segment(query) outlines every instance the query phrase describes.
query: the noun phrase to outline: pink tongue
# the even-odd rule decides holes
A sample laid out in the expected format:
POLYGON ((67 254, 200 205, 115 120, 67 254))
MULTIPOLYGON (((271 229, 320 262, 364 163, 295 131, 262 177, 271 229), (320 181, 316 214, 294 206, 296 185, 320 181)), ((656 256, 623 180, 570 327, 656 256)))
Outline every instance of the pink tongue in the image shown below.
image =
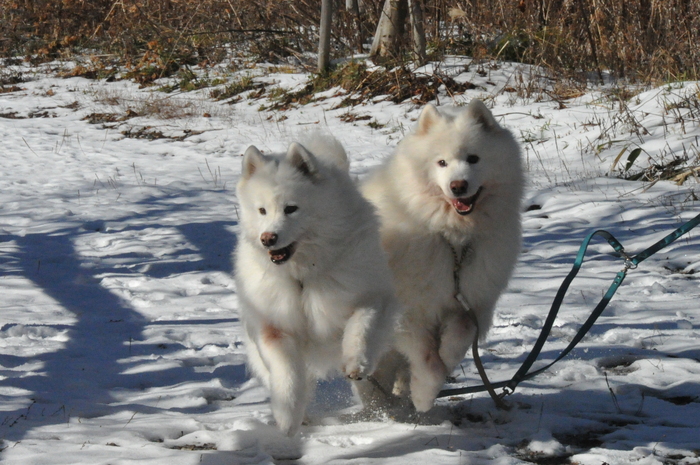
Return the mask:
POLYGON ((463 201, 463 199, 454 199, 453 198, 452 203, 454 207, 455 208, 460 211, 468 211, 472 208, 471 204, 468 204, 463 201))

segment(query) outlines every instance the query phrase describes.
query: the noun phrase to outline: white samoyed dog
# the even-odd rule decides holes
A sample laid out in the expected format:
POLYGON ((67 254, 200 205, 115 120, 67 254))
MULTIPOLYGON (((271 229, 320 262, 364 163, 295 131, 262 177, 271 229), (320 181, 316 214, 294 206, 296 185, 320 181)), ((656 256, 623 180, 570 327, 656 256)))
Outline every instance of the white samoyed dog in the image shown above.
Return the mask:
POLYGON ((348 173, 348 160, 340 142, 329 136, 314 134, 303 144, 295 142, 290 145, 286 154, 264 155, 253 145, 244 154, 241 178, 237 186, 241 231, 235 257, 236 279, 250 370, 270 390, 272 413, 281 431, 291 436, 298 432, 318 378, 339 370, 352 380, 366 379, 391 344, 400 306, 396 298, 386 256, 380 244, 378 219, 373 207, 361 194, 348 173))
POLYGON ((409 394, 416 410, 422 412, 430 409, 446 378, 464 357, 476 334, 473 321, 455 297, 460 293, 478 322, 481 337, 492 324, 494 306, 509 280, 521 248, 521 223, 520 216, 524 179, 519 147, 512 135, 499 125, 485 105, 479 100, 473 100, 463 109, 456 108, 439 112, 430 104, 422 111, 415 130, 400 142, 395 153, 364 182, 362 192, 377 208, 380 216, 382 244, 388 254, 398 298, 406 309, 395 338, 395 349, 382 360, 373 377, 382 387, 369 394, 369 400, 381 404, 389 400, 384 393, 409 394))

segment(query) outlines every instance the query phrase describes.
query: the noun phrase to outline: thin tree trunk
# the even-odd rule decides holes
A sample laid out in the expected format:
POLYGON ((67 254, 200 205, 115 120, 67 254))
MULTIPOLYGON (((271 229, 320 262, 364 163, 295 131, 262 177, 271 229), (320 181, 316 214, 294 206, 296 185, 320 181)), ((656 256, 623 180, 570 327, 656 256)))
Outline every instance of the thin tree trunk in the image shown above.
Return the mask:
POLYGON ((358 53, 363 53, 363 40, 364 34, 363 34, 361 9, 360 0, 346 0, 346 7, 347 11, 353 15, 357 35, 356 40, 356 45, 358 53))
POLYGON ((592 57, 596 68, 600 83, 601 84, 605 83, 603 77, 598 58, 596 44, 591 31, 590 22, 590 17, 587 9, 585 4, 585 0, 579 0, 578 3, 580 7, 582 17, 584 21, 584 25, 591 50, 592 57))
POLYGON ((328 68, 330 64, 330 45, 332 14, 332 4, 333 0, 322 0, 321 5, 321 15, 319 39, 318 64, 318 72, 321 73, 325 72, 328 68))
POLYGON ((423 15, 419 0, 408 0, 410 17, 412 32, 413 50, 420 64, 425 63, 427 57, 426 54, 426 41, 424 29, 423 15))
POLYGON ((399 39, 403 23, 403 18, 401 12, 401 3, 406 0, 385 0, 376 31, 370 52, 370 56, 374 59, 379 58, 389 58, 398 56, 399 46, 399 39))

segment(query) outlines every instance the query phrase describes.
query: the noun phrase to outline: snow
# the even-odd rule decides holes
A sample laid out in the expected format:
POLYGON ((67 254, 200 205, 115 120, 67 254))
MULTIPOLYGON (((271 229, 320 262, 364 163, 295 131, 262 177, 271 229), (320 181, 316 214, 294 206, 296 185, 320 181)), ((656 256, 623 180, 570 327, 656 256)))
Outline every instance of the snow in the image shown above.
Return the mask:
MULTIPOLYGON (((11 464, 343 464, 514 464, 518 463, 641 464, 700 464, 700 328, 699 233, 695 230, 632 271, 592 331, 569 356, 507 397, 511 411, 498 411, 485 393, 445 399, 418 424, 394 418, 363 419, 344 379, 321 382, 307 422, 298 438, 283 438, 272 423, 267 392, 247 375, 231 262, 238 228, 234 187, 240 172, 240 156, 250 143, 265 151, 280 150, 305 131, 319 128, 335 134, 349 151, 352 173, 360 179, 386 156, 413 124, 422 107, 409 101, 396 105, 380 99, 351 108, 333 108, 343 97, 328 91, 325 99, 283 112, 258 111, 264 101, 213 102, 206 91, 167 94, 124 81, 111 82, 56 78, 56 68, 70 64, 52 63, 45 68, 5 67, 26 77, 19 91, 0 94, 0 431, 2 460, 11 464), (347 111, 369 116, 381 126, 339 121, 347 111), (124 117, 90 124, 87 115, 109 113, 124 117), (126 117, 130 108, 142 112, 151 108, 144 116, 126 117), (169 137, 148 139, 156 130, 169 137)), ((561 106, 544 94, 525 96, 506 90, 521 78, 542 80, 521 65, 469 66, 469 59, 451 58, 438 67, 478 86, 460 96, 439 95, 441 105, 483 98, 521 141, 529 178, 524 217, 525 246, 513 280, 498 305, 494 327, 482 347, 485 366, 494 382, 511 377, 534 343, 559 284, 569 270, 581 240, 594 229, 608 229, 632 252, 640 251, 698 213, 697 182, 692 178, 681 188, 670 182, 644 183, 619 180, 609 174, 619 152, 643 149, 635 168, 700 150, 698 116, 677 103, 700 92, 699 83, 685 82, 645 90, 624 106, 607 97, 611 87, 593 88, 561 106)), ((537 366, 553 359, 565 347, 623 264, 598 240, 569 293, 537 366)), ((264 79, 288 88, 302 86, 306 76, 272 71, 264 79)), ((469 356, 454 374, 457 384, 481 384, 469 356)), ((626 153, 614 169, 624 167, 626 153)))

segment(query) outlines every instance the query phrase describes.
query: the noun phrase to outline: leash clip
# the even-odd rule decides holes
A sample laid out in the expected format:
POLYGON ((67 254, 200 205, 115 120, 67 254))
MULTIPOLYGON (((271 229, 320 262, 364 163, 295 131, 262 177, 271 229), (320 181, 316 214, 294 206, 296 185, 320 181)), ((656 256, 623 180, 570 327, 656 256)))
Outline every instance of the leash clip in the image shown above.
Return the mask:
POLYGON ((619 252, 625 262, 624 267, 624 271, 632 270, 637 268, 638 267, 637 263, 634 262, 633 257, 632 257, 623 250, 625 249, 621 249, 619 252))

